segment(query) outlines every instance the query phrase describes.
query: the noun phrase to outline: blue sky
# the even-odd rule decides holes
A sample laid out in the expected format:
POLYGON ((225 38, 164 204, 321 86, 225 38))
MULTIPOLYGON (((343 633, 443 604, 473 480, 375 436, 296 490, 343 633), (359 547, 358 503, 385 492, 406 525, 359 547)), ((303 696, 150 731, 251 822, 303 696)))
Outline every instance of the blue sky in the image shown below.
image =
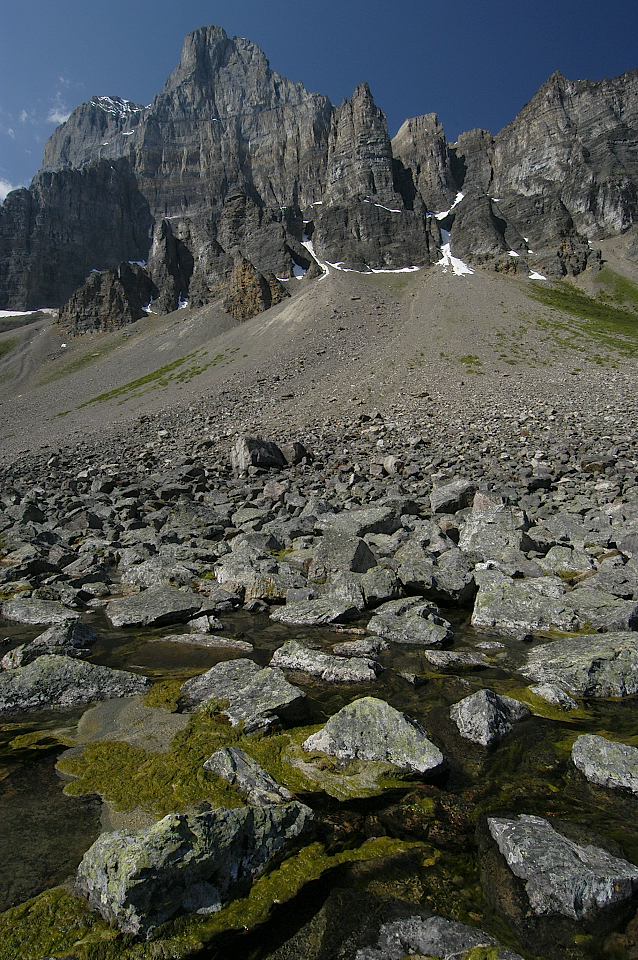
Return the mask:
POLYGON ((495 133, 508 123, 556 69, 571 79, 610 77, 638 67, 638 5, 635 0, 454 0, 393 0, 317 0, 307 3, 287 0, 47 0, 0 0, 0 199, 9 187, 28 184, 40 166, 45 139, 76 105, 95 95, 119 96, 147 105, 177 64, 185 34, 210 22, 221 25, 229 35, 247 36, 264 50, 274 70, 339 104, 363 79, 369 82, 376 104, 385 111, 391 136, 407 117, 436 111, 451 142, 461 133, 478 125, 495 133))

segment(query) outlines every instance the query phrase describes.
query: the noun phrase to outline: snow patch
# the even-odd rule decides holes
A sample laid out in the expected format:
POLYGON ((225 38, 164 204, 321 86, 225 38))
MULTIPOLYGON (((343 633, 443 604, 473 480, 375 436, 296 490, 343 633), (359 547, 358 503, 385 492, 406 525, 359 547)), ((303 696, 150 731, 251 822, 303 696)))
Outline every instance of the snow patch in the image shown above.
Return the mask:
POLYGON ((520 255, 519 253, 513 250, 508 251, 508 253, 510 256, 518 258, 520 255))
POLYGON ((134 114, 138 114, 142 111, 137 105, 130 101, 121 98, 101 97, 95 97, 93 102, 105 112, 115 117, 119 118, 134 114))
POLYGON ((178 309, 187 309, 189 305, 189 300, 187 299, 183 299, 181 295, 181 293, 178 300, 178 309))
POLYGON ((544 276, 537 272, 531 272, 529 276, 530 281, 531 280, 546 280, 548 279, 544 276))
POLYGON ((145 268, 147 265, 147 261, 143 260, 137 260, 135 261, 131 260, 127 262, 130 264, 128 265, 136 265, 140 267, 145 268))
POLYGON ((443 267, 446 273, 451 266, 454 275, 458 276, 467 275, 471 275, 475 272, 462 261, 451 254, 450 237, 450 232, 446 230, 441 231, 443 242, 441 249, 442 259, 436 263, 443 267))
POLYGON ((318 279, 320 280, 324 279, 329 273, 329 269, 328 265, 319 260, 314 250, 314 246, 312 240, 305 234, 303 235, 302 246, 305 247, 312 258, 320 267, 322 271, 322 277, 318 279))
POLYGON ((459 191, 456 195, 455 199, 451 207, 447 211, 443 211, 435 214, 436 220, 443 220, 447 217, 457 204, 461 202, 464 198, 464 194, 459 191))
MULTIPOLYGON (((390 208, 380 203, 375 203, 373 204, 377 207, 393 213, 401 213, 402 209, 390 208)), ((364 198, 364 202, 372 203, 373 201, 367 198, 364 198)))

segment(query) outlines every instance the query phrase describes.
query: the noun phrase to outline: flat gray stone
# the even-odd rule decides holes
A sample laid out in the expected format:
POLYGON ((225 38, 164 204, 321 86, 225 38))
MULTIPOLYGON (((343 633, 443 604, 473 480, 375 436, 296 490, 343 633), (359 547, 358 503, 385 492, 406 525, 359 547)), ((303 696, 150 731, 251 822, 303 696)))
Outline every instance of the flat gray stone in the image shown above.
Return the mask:
POLYGON ((51 601, 34 598, 13 598, 4 602, 1 607, 2 615, 5 619, 26 624, 38 625, 61 624, 68 620, 76 620, 80 617, 77 612, 56 601, 51 601))
POLYGON ((462 737, 485 747, 495 745, 513 729, 515 723, 530 716, 530 711, 525 705, 515 699, 497 694, 487 688, 465 698, 451 707, 450 716, 457 726, 462 737))
POLYGON ((415 916, 394 921, 381 925, 376 945, 358 950, 354 960, 401 960, 412 955, 440 960, 466 960, 470 957, 489 957, 495 960, 523 960, 520 956, 510 949, 500 946, 496 940, 484 932, 456 921, 439 916, 424 917, 415 916))
POLYGON ((631 632, 592 634, 558 640, 532 648, 527 655, 527 663, 520 672, 529 679, 541 683, 558 683, 575 696, 598 697, 626 697, 638 693, 638 634, 631 632))
POLYGON ((633 794, 638 794, 638 749, 595 735, 580 735, 574 743, 571 756, 575 765, 584 775, 588 781, 611 789, 624 788, 631 790, 633 794))
POLYGON ((317 750, 341 760, 355 759, 387 762, 410 772, 427 773, 441 766, 445 758, 428 738, 425 729, 416 721, 392 707, 384 701, 373 697, 364 697, 356 700, 344 707, 328 721, 322 729, 308 738, 303 744, 303 749, 309 752, 317 750))
POLYGON ((68 707, 88 702, 145 693, 150 686, 150 681, 143 676, 61 656, 45 654, 26 666, 3 672, 0 676, 0 713, 11 713, 27 710, 46 709, 52 707, 68 707))
POLYGON ((488 818, 488 828, 512 872, 524 882, 531 907, 537 915, 559 914, 577 920, 607 906, 631 898, 638 887, 638 867, 625 860, 614 857, 601 848, 589 844, 582 846, 566 838, 555 830, 546 819, 535 816, 521 815, 515 820, 500 818, 488 818))
POLYGON ((343 622, 351 620, 359 615, 360 611, 352 602, 332 594, 328 594, 312 599, 305 599, 288 602, 283 606, 274 608, 270 613, 270 619, 282 623, 301 626, 343 622))
POLYGON ((113 627, 138 626, 160 626, 187 621, 200 610, 203 601, 199 595, 192 591, 179 589, 175 587, 163 585, 149 588, 131 596, 111 601, 106 605, 105 612, 113 627))
POLYGON ((236 659, 217 664, 205 673, 189 680, 182 686, 180 702, 183 706, 192 707, 211 700, 218 701, 220 712, 227 716, 234 727, 243 722, 245 732, 267 730, 285 721, 293 723, 305 719, 308 710, 305 692, 288 682, 280 669, 271 667, 261 668, 252 661, 245 659, 236 659))
POLYGON ((560 684, 552 683, 539 683, 529 687, 531 692, 545 700, 549 703, 559 706, 567 710, 578 709, 578 704, 563 688, 560 684))
POLYGON ((215 774, 230 784, 235 786, 246 795, 248 803, 259 806, 267 804, 276 804, 292 800, 293 796, 288 790, 280 785, 243 750, 236 747, 224 747, 216 751, 204 764, 204 769, 215 774))
POLYGON ((438 606, 428 601, 424 601, 420 598, 408 598, 400 600, 391 601, 379 607, 367 626, 368 631, 390 641, 405 644, 425 646, 438 646, 452 636, 451 625, 439 615, 438 606))
POLYGON ((224 638, 213 634, 191 633, 182 633, 180 634, 173 634, 168 636, 151 638, 148 642, 159 643, 164 642, 198 646, 213 649, 235 651, 245 654, 252 652, 254 648, 252 644, 247 641, 233 638, 224 638))
POLYGON ((343 657, 332 655, 307 647, 295 640, 287 642, 275 651, 271 660, 271 666, 303 672, 328 682, 372 682, 383 669, 376 661, 366 657, 343 657))

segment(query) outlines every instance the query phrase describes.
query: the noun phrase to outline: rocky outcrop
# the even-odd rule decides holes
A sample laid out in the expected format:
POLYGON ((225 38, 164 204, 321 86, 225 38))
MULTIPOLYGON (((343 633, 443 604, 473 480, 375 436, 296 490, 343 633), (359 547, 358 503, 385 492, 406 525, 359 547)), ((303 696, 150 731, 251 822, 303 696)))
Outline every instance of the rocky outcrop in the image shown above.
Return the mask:
POLYGON ((193 306, 226 296, 229 312, 242 319, 279 301, 283 291, 274 279, 318 269, 306 246, 310 236, 321 259, 349 270, 398 269, 435 262, 442 241, 438 220, 450 233, 451 252, 459 258, 504 272, 536 272, 556 277, 580 272, 591 258, 586 238, 625 231, 636 219, 638 174, 633 146, 638 125, 638 71, 597 83, 567 80, 556 73, 498 136, 476 128, 449 145, 435 113, 407 120, 391 142, 385 119, 364 82, 338 107, 272 71, 263 52, 246 38, 228 37, 222 28, 209 25, 185 37, 181 61, 151 105, 144 107, 119 98, 95 97, 78 107, 46 143, 42 168, 28 189, 14 190, 0 207, 0 305, 24 308, 63 304, 94 270, 115 270, 122 261, 147 262, 156 312, 169 312, 188 299, 193 306))
POLYGON ((112 269, 92 272, 83 286, 77 290, 59 312, 58 322, 72 335, 94 332, 116 328, 133 322, 143 317, 157 289, 146 272, 137 264, 121 263, 117 270, 112 269))
POLYGON ((257 271, 253 264, 242 257, 235 265, 229 285, 229 289, 223 301, 223 309, 237 320, 246 320, 266 310, 287 298, 289 294, 281 282, 272 274, 267 278, 257 271))

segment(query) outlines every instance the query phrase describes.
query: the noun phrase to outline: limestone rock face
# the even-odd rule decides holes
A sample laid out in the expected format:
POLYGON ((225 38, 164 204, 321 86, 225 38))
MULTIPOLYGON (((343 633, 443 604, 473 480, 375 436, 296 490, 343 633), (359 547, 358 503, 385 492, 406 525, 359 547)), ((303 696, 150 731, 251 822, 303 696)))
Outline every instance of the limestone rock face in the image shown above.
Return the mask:
POLYGON ((115 328, 140 319, 145 313, 144 307, 152 300, 154 286, 145 271, 135 264, 122 263, 117 270, 111 269, 99 272, 92 272, 83 286, 77 290, 65 305, 59 310, 59 322, 72 334, 93 332, 115 328))
POLYGON ((360 270, 404 267, 413 264, 426 264, 430 262, 426 210, 420 195, 406 189, 403 197, 396 179, 391 145, 384 114, 375 106, 368 84, 362 83, 356 89, 350 101, 344 101, 335 112, 328 141, 327 178, 325 196, 316 216, 313 238, 317 252, 327 261, 360 270))
POLYGON ((228 37, 222 28, 208 25, 186 36, 179 64, 147 108, 116 97, 95 97, 78 107, 46 143, 42 168, 28 189, 14 190, 0 207, 0 307, 31 308, 62 305, 94 270, 116 270, 122 262, 146 262, 156 313, 170 312, 187 299, 192 307, 225 297, 232 314, 243 318, 278 301, 283 291, 270 277, 316 276, 320 269, 305 245, 310 237, 321 260, 356 270, 422 268, 438 260, 442 226, 449 232, 452 254, 489 269, 526 275, 529 269, 554 277, 581 272, 592 258, 586 239, 621 232, 635 223, 638 209, 638 169, 634 146, 638 124, 638 70, 601 82, 569 81, 556 73, 498 136, 477 128, 448 143, 435 113, 407 120, 391 142, 385 119, 364 82, 339 106, 272 71, 263 52, 246 38, 228 37), (252 296, 237 296, 237 264, 250 263, 252 296))

